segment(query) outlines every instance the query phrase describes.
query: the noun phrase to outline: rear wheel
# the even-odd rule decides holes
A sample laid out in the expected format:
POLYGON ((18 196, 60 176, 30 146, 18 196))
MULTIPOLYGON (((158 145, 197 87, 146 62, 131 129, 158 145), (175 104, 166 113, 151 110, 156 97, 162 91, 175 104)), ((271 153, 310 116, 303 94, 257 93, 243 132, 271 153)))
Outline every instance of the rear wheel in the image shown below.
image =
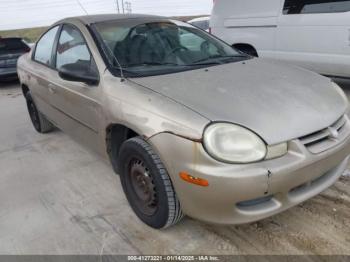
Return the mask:
POLYGON ((123 143, 120 152, 119 157, 120 177, 124 192, 132 208, 138 217, 146 224, 156 229, 165 228, 175 224, 183 218, 183 214, 171 181, 169 176, 159 157, 153 150, 149 144, 140 137, 135 137, 123 143))
POLYGON ((30 93, 31 92, 27 92, 25 96, 28 110, 32 123, 37 132, 42 133, 47 133, 53 130, 54 127, 48 119, 39 111, 38 110, 34 102, 30 93))

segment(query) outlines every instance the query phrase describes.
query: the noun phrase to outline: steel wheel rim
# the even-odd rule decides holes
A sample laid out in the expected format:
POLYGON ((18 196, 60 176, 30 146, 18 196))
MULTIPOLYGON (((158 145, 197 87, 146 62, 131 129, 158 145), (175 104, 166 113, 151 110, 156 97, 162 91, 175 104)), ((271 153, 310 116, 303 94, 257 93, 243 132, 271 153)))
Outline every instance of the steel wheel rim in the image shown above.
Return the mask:
POLYGON ((130 182, 133 193, 135 197, 135 203, 141 212, 146 215, 150 216, 156 213, 158 200, 157 193, 153 178, 151 173, 149 169, 142 160, 138 159, 133 159, 130 163, 129 174, 130 182))

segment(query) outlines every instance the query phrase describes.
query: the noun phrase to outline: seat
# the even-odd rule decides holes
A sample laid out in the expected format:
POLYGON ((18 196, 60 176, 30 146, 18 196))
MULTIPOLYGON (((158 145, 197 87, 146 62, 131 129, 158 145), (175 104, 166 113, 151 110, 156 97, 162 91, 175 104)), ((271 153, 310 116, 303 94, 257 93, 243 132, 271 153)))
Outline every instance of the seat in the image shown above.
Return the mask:
POLYGON ((122 65, 126 65, 128 63, 127 54, 127 50, 125 42, 117 42, 115 46, 113 51, 114 55, 118 60, 118 62, 122 65))
POLYGON ((134 36, 133 36, 129 43, 128 50, 128 63, 132 65, 139 64, 141 64, 145 62, 150 62, 146 59, 149 58, 145 56, 145 47, 147 39, 145 36, 141 35, 136 35, 134 36))

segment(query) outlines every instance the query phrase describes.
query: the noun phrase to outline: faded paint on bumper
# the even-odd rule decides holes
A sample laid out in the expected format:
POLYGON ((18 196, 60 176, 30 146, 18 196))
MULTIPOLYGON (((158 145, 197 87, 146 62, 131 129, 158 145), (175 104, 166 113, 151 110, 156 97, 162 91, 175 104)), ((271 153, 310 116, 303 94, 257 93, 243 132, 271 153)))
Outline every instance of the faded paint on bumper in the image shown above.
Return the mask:
POLYGON ((170 175, 184 213, 194 218, 209 222, 223 224, 237 224, 253 222, 281 212, 306 200, 318 194, 334 184, 346 169, 350 159, 350 137, 333 148, 321 154, 313 155, 297 140, 289 142, 289 150, 288 154, 280 158, 252 164, 241 165, 225 164, 212 159, 206 152, 200 143, 195 142, 167 133, 163 133, 152 137, 149 141, 160 156, 170 175), (178 175, 180 171, 186 171, 193 176, 203 178, 209 181, 209 187, 194 186, 180 179, 178 175), (254 205, 241 207, 236 204, 245 201, 253 200, 265 196, 273 196, 269 201, 254 205))

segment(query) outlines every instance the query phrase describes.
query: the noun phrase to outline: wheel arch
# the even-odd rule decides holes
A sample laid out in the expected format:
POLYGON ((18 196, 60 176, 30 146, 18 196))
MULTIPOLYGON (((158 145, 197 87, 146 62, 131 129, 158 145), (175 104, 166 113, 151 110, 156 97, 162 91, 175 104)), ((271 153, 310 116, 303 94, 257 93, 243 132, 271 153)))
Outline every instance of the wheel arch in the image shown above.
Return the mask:
POLYGON ((122 124, 114 123, 110 123, 106 128, 105 132, 106 132, 105 136, 107 153, 109 157, 114 168, 116 169, 117 165, 117 161, 120 149, 122 144, 129 139, 139 136, 144 137, 138 132, 133 129, 126 126, 122 124))
POLYGON ((257 50, 254 46, 254 45, 247 43, 236 43, 231 46, 239 50, 240 51, 241 51, 250 55, 252 55, 258 57, 259 55, 257 50))
POLYGON ((21 84, 21 87, 23 95, 26 96, 26 94, 30 91, 28 86, 25 84, 21 84))

